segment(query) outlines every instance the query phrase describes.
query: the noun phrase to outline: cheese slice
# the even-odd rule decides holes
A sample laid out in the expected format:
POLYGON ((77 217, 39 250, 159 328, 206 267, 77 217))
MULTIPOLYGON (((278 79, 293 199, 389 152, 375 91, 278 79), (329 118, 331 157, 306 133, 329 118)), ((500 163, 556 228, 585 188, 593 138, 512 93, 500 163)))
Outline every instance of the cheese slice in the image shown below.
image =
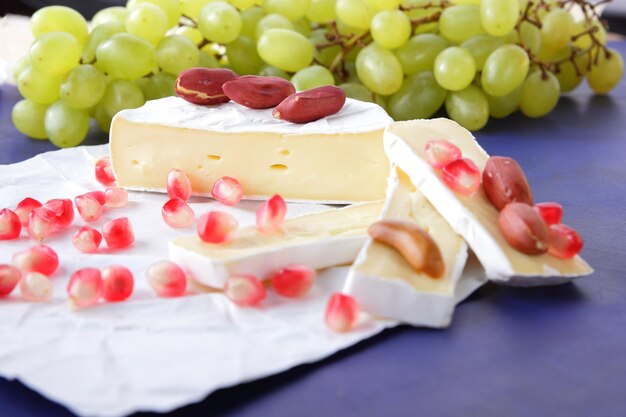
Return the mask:
POLYGON ((488 155, 479 145, 468 131, 453 121, 445 119, 434 119, 393 123, 385 130, 385 149, 391 161, 404 171, 431 203, 449 223, 455 231, 463 237, 479 259, 489 277, 494 280, 524 286, 558 284, 593 272, 592 268, 579 256, 569 259, 562 259, 549 254, 530 256, 513 249, 506 241, 498 226, 498 211, 490 202, 481 187, 475 194, 469 196, 451 191, 441 180, 438 173, 425 161, 424 146, 430 139, 446 139, 460 148, 464 156, 473 160, 482 172, 488 159, 488 155))
POLYGON ((234 176, 242 185, 246 199, 264 199, 278 193, 287 201, 311 201, 327 203, 346 203, 384 200, 389 162, 384 153, 382 137, 385 126, 392 120, 381 107, 375 104, 348 99, 341 111, 334 115, 306 124, 295 124, 273 118, 271 109, 253 110, 232 102, 214 106, 193 105, 176 96, 147 102, 143 107, 121 111, 113 119, 110 132, 110 149, 112 164, 118 184, 129 189, 164 192, 167 173, 174 168, 183 169, 189 176, 195 194, 209 196, 214 182, 222 176, 234 176))
POLYGON ((180 237, 168 243, 170 259, 182 266, 190 277, 203 284, 217 288, 222 288, 227 278, 236 273, 252 274, 261 279, 269 278, 271 274, 291 263, 302 264, 314 269, 321 269, 333 266, 352 264, 367 237, 367 229, 379 216, 383 206, 383 201, 358 204, 295 217, 283 221, 282 232, 271 234, 264 234, 257 231, 255 227, 246 227, 238 229, 226 244, 212 244, 202 241, 197 235, 180 237))
POLYGON ((415 188, 406 175, 402 171, 394 169, 389 180, 388 196, 381 218, 414 222, 429 233, 440 249, 445 267, 443 276, 436 279, 416 271, 399 252, 389 246, 369 238, 365 244, 350 271, 344 289, 345 293, 353 295, 364 311, 377 316, 396 319, 414 325, 436 327, 445 327, 450 324, 455 306, 486 281, 484 271, 473 257, 467 265, 468 249, 463 239, 456 234, 420 191, 415 188))

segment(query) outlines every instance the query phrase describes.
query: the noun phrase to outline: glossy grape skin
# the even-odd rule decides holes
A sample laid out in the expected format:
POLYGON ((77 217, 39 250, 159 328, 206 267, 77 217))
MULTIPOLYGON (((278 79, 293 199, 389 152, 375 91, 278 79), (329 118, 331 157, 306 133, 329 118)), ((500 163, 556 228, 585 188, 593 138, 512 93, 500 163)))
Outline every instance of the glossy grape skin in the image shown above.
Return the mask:
POLYGON ((377 11, 376 9, 369 4, 367 0, 337 0, 335 9, 337 18, 343 22, 357 29, 367 29, 370 27, 371 21, 377 11))
POLYGON ((489 113, 492 118, 504 118, 515 112, 519 108, 519 104, 521 97, 522 87, 520 86, 510 93, 506 95, 497 97, 486 95, 489 106, 489 113))
POLYGON ((335 7, 335 0, 311 0, 311 5, 306 15, 306 16, 311 22, 320 23, 325 23, 330 21, 335 20, 336 16, 335 7))
POLYGON ((406 120, 428 118, 432 116, 442 106, 446 99, 447 91, 438 84, 432 72, 433 71, 423 71, 406 78, 400 90, 391 96, 388 103, 389 112, 394 120, 406 120))
POLYGON ((472 85, 463 90, 455 92, 450 92, 447 96, 445 103, 446 110, 450 118, 451 118, 467 129, 473 131, 479 130, 487 124, 489 117, 489 110, 487 98, 483 92, 476 86, 472 85))
POLYGON ((29 54, 31 65, 39 72, 46 75, 55 76, 63 75, 79 64, 81 53, 81 47, 78 41, 70 34, 63 32, 49 32, 39 36, 31 46, 29 54))
POLYGON ((164 37, 168 29, 168 19, 164 11, 160 8, 150 3, 142 3, 131 9, 125 20, 125 27, 127 32, 147 40, 154 45, 158 44, 164 37))
POLYGON ((114 116, 118 112, 124 109, 136 108, 142 106, 145 101, 142 91, 135 83, 131 81, 118 79, 108 83, 106 90, 101 102, 107 112, 110 116, 114 116))
POLYGON ((403 45, 394 52, 402 67, 404 74, 409 75, 424 71, 432 71, 435 59, 439 53, 445 49, 448 45, 447 41, 437 34, 423 33, 412 37, 403 45))
POLYGON ((520 13, 520 6, 518 0, 481 0, 480 5, 480 20, 483 27, 490 35, 497 36, 504 36, 513 30, 518 20, 520 13))
POLYGON ((597 94, 605 94, 615 88, 622 78, 624 71, 624 63, 623 58, 619 52, 612 48, 608 48, 608 55, 601 50, 599 57, 598 64, 593 66, 587 76, 588 83, 592 90, 597 94))
POLYGON ((256 32, 257 24, 265 15, 263 11, 260 7, 252 7, 241 12, 242 26, 240 36, 244 36, 249 38, 253 40, 257 40, 256 32))
POLYGON ((107 21, 95 27, 90 33, 81 57, 82 63, 93 63, 96 59, 96 52, 98 47, 101 43, 115 34, 125 32, 125 26, 123 22, 113 21, 107 21))
POLYGON ((61 81, 61 78, 42 74, 36 71, 32 66, 28 65, 25 69, 23 69, 18 78, 17 83, 20 94, 25 98, 39 104, 50 104, 59 99, 59 89, 61 81))
POLYGON ((297 32, 285 29, 269 29, 262 34, 257 43, 257 51, 262 59, 269 64, 285 71, 295 72, 306 67, 311 63, 314 53, 314 48, 308 39, 301 34, 297 32))
POLYGON ((265 16, 261 18, 258 22, 256 26, 256 39, 259 39, 263 33, 267 30, 272 29, 286 29, 290 30, 295 31, 295 28, 292 22, 284 16, 280 14, 276 13, 272 13, 265 16))
POLYGON ((181 6, 179 0, 129 0, 127 4, 127 8, 130 12, 136 7, 146 3, 154 5, 160 8, 165 14, 168 20, 167 27, 171 28, 177 25, 181 17, 182 11, 181 6))
POLYGON ((460 46, 468 51, 474 59, 477 71, 482 71, 486 60, 490 54, 505 43, 502 38, 495 37, 488 35, 477 35, 463 42, 460 46))
POLYGON ((242 24, 242 19, 240 14, 234 7, 229 4, 220 2, 210 2, 201 11, 198 21, 198 26, 204 37, 210 41, 220 43, 228 43, 233 41, 240 35, 242 24))
POLYGON ((89 129, 89 114, 88 110, 76 109, 68 106, 61 101, 57 101, 47 109, 44 120, 46 134, 51 142, 56 146, 62 148, 72 147, 80 145, 84 141, 89 129))
POLYGON ((464 89, 469 86, 474 78, 476 71, 475 63, 471 54, 464 48, 454 46, 447 48, 438 54, 434 64, 434 74, 437 81, 441 86, 448 90, 457 91, 464 89))
POLYGON ((508 94, 521 85, 528 73, 530 63, 528 55, 520 46, 507 44, 498 48, 488 56, 482 71, 481 80, 482 87, 487 94, 495 96, 502 96, 508 94))
POLYGON ((29 100, 24 99, 15 104, 12 110, 11 117, 13 123, 17 130, 23 134, 31 138, 40 140, 47 139, 47 135, 45 131, 44 120, 46 112, 49 106, 35 103, 29 100))
POLYGON ((458 5, 446 8, 442 13, 439 22, 439 27, 441 35, 446 39, 454 43, 459 44, 474 36, 485 34, 485 31, 480 22, 480 10, 479 6, 473 5, 458 5))
POLYGON ((34 37, 37 38, 46 33, 55 31, 66 32, 74 37, 78 41, 80 45, 84 45, 88 36, 88 26, 86 21, 82 15, 76 11, 66 6, 47 6, 36 11, 31 18, 31 29, 34 37))
POLYGON ((263 0, 263 7, 266 13, 280 13, 292 21, 304 17, 309 10, 311 4, 311 0, 263 0))
POLYGON ((564 9, 557 8, 548 12, 542 21, 541 36, 542 44, 553 50, 557 50, 566 46, 570 40, 574 30, 574 21, 570 13, 564 9))
POLYGON ((388 50, 381 47, 375 44, 370 44, 358 53, 356 62, 356 66, 358 77, 366 87, 376 94, 386 95, 390 95, 398 91, 402 85, 403 79, 402 67, 394 54, 388 50))
POLYGON ((156 56, 154 47, 146 40, 136 36, 126 33, 119 33, 114 35, 110 38, 100 43, 96 52, 96 56, 99 66, 107 73, 116 78, 131 80, 141 77, 150 73, 156 66, 156 56), (132 60, 128 59, 132 56, 132 60))
POLYGON ((346 96, 353 99, 362 101, 367 102, 374 102, 374 94, 368 89, 364 85, 355 83, 343 83, 338 86, 345 92, 346 96))
POLYGON ((60 97, 63 102, 71 107, 79 109, 88 109, 94 106, 100 101, 104 94, 106 87, 106 77, 92 65, 84 64, 86 65, 80 65, 71 71, 64 80, 60 87, 60 97))
POLYGON ((550 72, 543 73, 540 71, 535 71, 529 75, 522 85, 522 91, 520 101, 520 109, 525 116, 535 118, 541 117, 552 111, 558 102, 559 98, 559 83, 555 75, 550 72))
POLYGON ((302 91, 325 85, 334 85, 335 83, 333 75, 328 69, 319 65, 315 65, 302 69, 295 73, 291 80, 297 91, 302 91))
POLYGON ((377 13, 373 18, 371 22, 371 34, 374 41, 379 45, 388 49, 395 49, 400 47, 406 43, 411 34, 411 24, 409 18, 401 10, 384 10, 377 13))
POLYGON ((235 72, 240 75, 251 75, 258 74, 263 66, 263 61, 258 54, 256 44, 253 40, 247 37, 241 36, 227 45, 227 54, 230 67, 235 72))
POLYGON ((124 25, 125 20, 128 13, 127 7, 118 6, 114 6, 99 10, 93 17, 91 20, 92 28, 95 28, 101 25, 109 23, 115 23, 124 25))
POLYGON ((157 65, 164 71, 173 75, 177 75, 184 70, 197 66, 199 62, 199 57, 200 53, 196 45, 188 38, 182 35, 169 35, 160 42, 156 49, 156 55, 157 65))

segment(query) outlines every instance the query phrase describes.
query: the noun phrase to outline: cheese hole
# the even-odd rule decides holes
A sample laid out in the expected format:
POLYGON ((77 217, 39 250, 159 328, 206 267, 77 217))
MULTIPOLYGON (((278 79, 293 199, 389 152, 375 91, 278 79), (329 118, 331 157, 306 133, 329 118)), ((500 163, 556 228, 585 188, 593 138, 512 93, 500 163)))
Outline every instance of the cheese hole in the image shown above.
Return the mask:
POLYGON ((270 166, 270 169, 278 171, 286 171, 288 170, 288 166, 283 164, 274 164, 270 166))
POLYGON ((203 170, 204 168, 204 166, 202 165, 197 165, 197 169, 199 170, 203 170))
POLYGON ((287 149, 281 149, 279 152, 279 154, 284 156, 288 156, 290 155, 290 151, 287 149))
POLYGON ((221 156, 217 155, 207 155, 207 157, 208 159, 213 161, 217 161, 221 160, 221 156))
POLYGON ((132 166, 138 166, 140 164, 139 161, 135 160, 132 160, 131 163, 132 166))

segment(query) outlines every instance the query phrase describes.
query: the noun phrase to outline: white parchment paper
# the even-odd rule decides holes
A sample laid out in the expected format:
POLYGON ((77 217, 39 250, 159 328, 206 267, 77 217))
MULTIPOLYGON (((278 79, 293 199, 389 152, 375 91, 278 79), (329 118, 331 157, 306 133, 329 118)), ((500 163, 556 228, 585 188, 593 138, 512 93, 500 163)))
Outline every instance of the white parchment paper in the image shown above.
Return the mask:
MULTIPOLYGON (((345 334, 336 334, 325 327, 323 317, 326 301, 331 293, 340 289, 348 268, 333 268, 320 274, 310 294, 302 300, 289 300, 268 290, 268 297, 260 308, 240 308, 233 305, 221 293, 192 289, 187 296, 175 299, 162 299, 155 297, 145 282, 144 273, 149 265, 167 257, 167 242, 175 236, 194 233, 194 227, 181 231, 166 227, 159 212, 168 196, 162 194, 130 192, 128 206, 120 209, 108 209, 101 220, 92 225, 98 228, 109 219, 126 216, 131 219, 137 242, 128 251, 110 252, 105 249, 90 255, 80 253, 72 246, 71 235, 85 223, 77 216, 70 230, 49 238, 46 243, 59 253, 61 268, 53 275, 54 291, 53 300, 44 304, 22 301, 17 288, 8 299, 0 299, 0 375, 10 379, 16 378, 48 398, 64 405, 77 414, 87 416, 123 416, 139 410, 164 412, 203 399, 213 391, 280 372, 300 364, 316 361, 378 333, 396 322, 371 319, 364 315, 355 330, 345 334), (72 272, 83 267, 103 268, 113 264, 121 264, 131 269, 135 277, 136 290, 128 302, 102 305, 74 312, 67 303, 65 287, 72 272)), ((0 208, 14 208, 24 197, 33 197, 43 202, 51 198, 71 198, 88 191, 105 189, 94 178, 93 167, 96 160, 109 151, 105 146, 83 147, 47 153, 17 164, 0 167, 0 208)), ((198 215, 213 209, 225 210, 236 216, 242 226, 253 224, 255 211, 260 202, 243 202, 231 209, 209 199, 193 198, 190 205, 198 215)), ((0 263, 10 263, 12 253, 34 245, 24 232, 19 240, 0 242, 0 263)), ((322 210, 326 206, 306 204, 289 204, 289 215, 322 210)))

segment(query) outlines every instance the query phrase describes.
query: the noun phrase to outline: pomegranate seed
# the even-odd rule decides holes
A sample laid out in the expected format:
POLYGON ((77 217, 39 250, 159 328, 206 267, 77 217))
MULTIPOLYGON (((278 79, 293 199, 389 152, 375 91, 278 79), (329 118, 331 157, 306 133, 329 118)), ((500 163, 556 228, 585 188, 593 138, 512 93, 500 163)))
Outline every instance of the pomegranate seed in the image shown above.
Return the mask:
POLYGON ((23 298, 29 301, 38 302, 45 301, 51 298, 53 289, 50 280, 44 275, 37 272, 28 272, 22 279, 20 283, 20 291, 23 298))
POLYGON ((266 296, 266 292, 265 288, 258 278, 252 275, 244 274, 240 274, 236 275, 233 275, 228 278, 224 286, 224 294, 234 303, 241 306, 253 306, 259 304, 266 296))
POLYGON ((107 245, 110 249, 122 249, 128 247, 134 243, 135 239, 131 224, 127 216, 109 221, 103 225, 102 234, 107 245))
POLYGON ((47 201, 43 206, 54 213, 57 218, 59 227, 63 228, 67 227, 71 225, 74 218, 74 210, 72 201, 69 199, 55 199, 47 201))
POLYGON ((553 202, 544 202, 535 204, 534 207, 537 210, 548 226, 555 224, 560 224, 561 222, 563 211, 563 207, 559 203, 553 202))
POLYGON ((166 224, 174 228, 183 228, 191 226, 195 218, 195 213, 186 202, 179 198, 173 198, 166 202, 162 208, 162 217, 166 224))
POLYGON ((45 207, 34 208, 30 213, 27 229, 28 236, 34 240, 40 242, 60 228, 59 222, 57 216, 51 211, 45 207))
POLYGON ((59 259, 57 254, 51 247, 44 245, 37 245, 28 249, 15 253, 12 258, 12 264, 24 273, 31 272, 37 272, 47 276, 52 275, 57 269, 59 265, 59 259))
POLYGON ((217 180, 213 185, 211 193, 213 198, 228 206, 234 205, 240 202, 243 196, 243 189, 240 183, 236 179, 226 176, 217 180))
POLYGON ((339 293, 334 293, 330 298, 328 302, 325 314, 325 322, 331 329, 337 332, 342 332, 350 330, 355 324, 358 318, 359 312, 359 307, 357 302, 351 296, 339 293))
POLYGON ((197 233, 202 240, 209 243, 222 243, 228 240, 230 233, 237 229, 238 223, 234 217, 227 213, 219 211, 212 211, 199 217, 197 223, 197 233))
POLYGON ((5 209, 0 210, 0 240, 8 240, 17 238, 20 235, 22 227, 21 221, 19 217, 16 213, 9 209, 5 208, 5 209))
POLYGON ((112 208, 120 208, 126 206, 128 198, 128 193, 126 189, 119 187, 108 187, 104 193, 106 206, 112 208))
POLYGON ((260 206, 256 213, 256 226, 258 230, 264 233, 271 233, 280 229, 286 215, 287 209, 286 203, 280 195, 275 195, 260 206))
POLYGON ((272 285, 276 292, 282 296, 295 298, 304 296, 310 289, 316 276, 316 271, 303 265, 293 264, 282 269, 272 277, 272 285))
POLYGON ((116 180, 111 165, 109 157, 103 157, 96 161, 95 168, 95 174, 96 180, 105 186, 109 186, 114 184, 116 180))
POLYGON ((170 198, 179 198, 183 200, 183 201, 187 201, 191 195, 192 191, 191 183, 189 178, 185 171, 178 169, 172 169, 168 174, 166 182, 166 186, 168 194, 170 198))
POLYGON ((15 267, 11 265, 4 264, 0 266, 0 297, 6 297, 12 292, 19 282, 21 278, 21 274, 20 270, 15 267))
POLYGON ((101 191, 94 191, 83 194, 83 195, 94 199, 97 201, 102 205, 104 205, 106 201, 105 194, 105 192, 101 191))
POLYGON ((72 241, 75 248, 84 253, 92 253, 96 252, 100 245, 102 241, 102 236, 100 232, 93 228, 89 226, 84 226, 77 231, 74 235, 72 241))
POLYGON ((169 261, 161 261, 150 266, 146 273, 147 282, 159 297, 176 297, 184 295, 187 287, 187 281, 184 271, 176 264, 169 261))
POLYGON ((71 275, 67 288, 67 291, 71 305, 75 308, 82 308, 97 304, 103 293, 103 282, 100 271, 95 268, 82 268, 71 275))
POLYGON ((34 209, 43 206, 40 202, 32 198, 27 197, 18 204, 15 210, 15 214, 16 213, 20 219, 21 223, 23 227, 27 227, 28 223, 28 219, 31 211, 34 209))
POLYGON ((106 301, 113 302, 123 301, 129 298, 133 291, 134 285, 134 279, 130 270, 122 266, 109 266, 103 270, 101 274, 103 282, 103 296, 106 301))
POLYGON ((564 224, 554 224, 549 226, 549 232, 548 239, 549 245, 548 249, 549 253, 560 258, 569 259, 577 255, 582 249, 583 245, 583 241, 577 231, 571 227, 564 224))
POLYGON ((75 198, 75 203, 80 216, 84 221, 89 222, 93 222, 98 220, 102 217, 103 211, 103 205, 99 201, 94 198, 90 196, 84 195, 80 195, 75 198))
POLYGON ((424 149, 426 160, 429 164, 435 168, 440 169, 452 162, 462 158, 462 152, 458 147, 449 141, 442 139, 435 139, 427 142, 424 149))
POLYGON ((479 170, 473 161, 467 158, 462 158, 445 165, 442 169, 442 178, 445 184, 451 189, 456 192, 467 195, 474 193, 479 189, 481 181, 481 175, 479 170))

